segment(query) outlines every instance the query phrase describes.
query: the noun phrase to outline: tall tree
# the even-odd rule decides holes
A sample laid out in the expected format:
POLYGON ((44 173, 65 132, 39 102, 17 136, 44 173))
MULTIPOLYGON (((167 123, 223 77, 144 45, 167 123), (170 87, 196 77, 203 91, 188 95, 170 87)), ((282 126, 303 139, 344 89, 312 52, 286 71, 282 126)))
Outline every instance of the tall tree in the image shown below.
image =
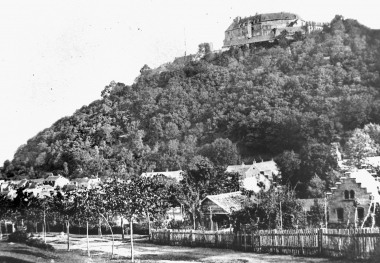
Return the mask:
POLYGON ((359 167, 366 157, 374 156, 376 154, 378 147, 371 137, 360 129, 355 129, 345 145, 345 151, 347 159, 349 160, 348 163, 357 167, 359 167))

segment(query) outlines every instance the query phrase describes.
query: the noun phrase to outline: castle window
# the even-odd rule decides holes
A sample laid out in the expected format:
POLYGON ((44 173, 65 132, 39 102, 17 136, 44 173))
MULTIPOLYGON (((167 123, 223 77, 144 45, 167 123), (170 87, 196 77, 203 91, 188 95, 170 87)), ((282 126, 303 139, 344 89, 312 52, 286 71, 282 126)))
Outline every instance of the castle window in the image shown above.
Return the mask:
POLYGON ((337 208, 336 212, 337 210, 337 217, 338 221, 343 221, 343 210, 344 212, 343 208, 337 208))
POLYGON ((344 199, 349 199, 349 192, 350 191, 346 190, 344 192, 344 199))
POLYGON ((364 217, 364 208, 360 207, 357 208, 357 213, 358 219, 363 219, 364 217))
POLYGON ((356 191, 352 190, 350 192, 350 199, 354 199, 355 197, 355 192, 356 191))

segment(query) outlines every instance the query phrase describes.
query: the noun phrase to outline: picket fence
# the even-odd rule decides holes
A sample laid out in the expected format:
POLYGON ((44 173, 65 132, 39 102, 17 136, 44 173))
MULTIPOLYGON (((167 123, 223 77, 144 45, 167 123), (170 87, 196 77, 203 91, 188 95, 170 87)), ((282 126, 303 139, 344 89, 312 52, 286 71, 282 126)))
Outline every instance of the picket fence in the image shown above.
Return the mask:
POLYGON ((380 232, 378 227, 373 229, 322 229, 288 230, 262 230, 253 232, 246 230, 235 232, 229 230, 225 231, 178 230, 166 229, 152 230, 152 241, 158 244, 188 246, 192 246, 223 248, 228 248, 250 252, 259 253, 269 253, 311 256, 344 257, 352 259, 366 259, 378 255, 380 258, 380 232))

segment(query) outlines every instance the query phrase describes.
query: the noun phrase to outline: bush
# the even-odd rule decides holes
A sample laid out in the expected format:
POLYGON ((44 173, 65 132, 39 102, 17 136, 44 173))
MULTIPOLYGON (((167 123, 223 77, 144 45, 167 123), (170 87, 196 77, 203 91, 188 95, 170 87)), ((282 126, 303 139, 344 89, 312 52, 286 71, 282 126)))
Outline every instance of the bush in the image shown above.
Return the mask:
POLYGON ((55 250, 53 246, 49 244, 46 244, 42 241, 44 240, 33 238, 28 238, 28 236, 33 236, 23 231, 16 231, 8 236, 8 242, 23 243, 24 243, 29 246, 40 248, 49 251, 53 251, 55 250))
POLYGON ((40 248, 49 251, 55 251, 54 247, 52 245, 44 243, 43 240, 39 239, 37 239, 31 238, 26 241, 26 244, 29 246, 40 248))
POLYGON ((8 242, 25 243, 28 238, 28 236, 26 232, 24 231, 16 231, 12 233, 8 236, 8 242))

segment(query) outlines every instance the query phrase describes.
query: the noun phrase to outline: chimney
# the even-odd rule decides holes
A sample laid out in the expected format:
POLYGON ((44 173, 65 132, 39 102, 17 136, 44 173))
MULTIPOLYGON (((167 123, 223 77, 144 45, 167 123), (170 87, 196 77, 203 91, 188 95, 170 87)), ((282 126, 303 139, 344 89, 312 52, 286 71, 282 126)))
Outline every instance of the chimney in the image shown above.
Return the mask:
POLYGON ((154 172, 153 168, 151 172, 154 173, 154 172))
POLYGON ((253 163, 254 165, 256 162, 254 158, 253 163))
POLYGON ((245 165, 243 161, 241 166, 244 167, 245 165))
POLYGON ((168 172, 168 168, 167 167, 166 172, 168 172))

